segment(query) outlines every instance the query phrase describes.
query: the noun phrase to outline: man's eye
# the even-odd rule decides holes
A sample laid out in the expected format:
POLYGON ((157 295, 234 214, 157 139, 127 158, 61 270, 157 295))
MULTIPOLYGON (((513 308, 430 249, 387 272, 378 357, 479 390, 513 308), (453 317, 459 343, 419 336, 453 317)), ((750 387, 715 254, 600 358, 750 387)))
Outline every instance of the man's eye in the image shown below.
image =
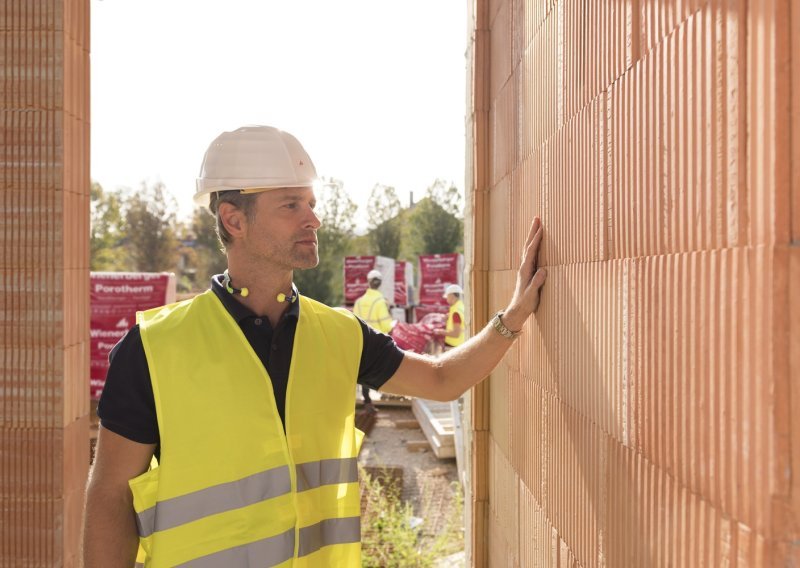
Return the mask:
POLYGON ((297 208, 297 204, 293 202, 294 203, 289 203, 285 205, 286 208, 291 209, 295 209, 297 208))

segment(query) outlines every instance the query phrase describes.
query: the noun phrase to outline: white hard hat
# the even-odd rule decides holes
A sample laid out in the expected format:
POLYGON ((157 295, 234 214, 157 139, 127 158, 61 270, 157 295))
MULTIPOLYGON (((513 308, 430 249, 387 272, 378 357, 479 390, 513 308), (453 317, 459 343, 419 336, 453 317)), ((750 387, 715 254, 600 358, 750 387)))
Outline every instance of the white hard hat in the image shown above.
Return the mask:
POLYGON ((204 156, 199 176, 196 181, 195 204, 208 207, 210 193, 229 190, 311 187, 317 180, 316 170, 310 158, 298 140, 290 134, 273 127, 256 125, 242 127, 231 132, 223 132, 210 144, 204 156))
POLYGON ((383 280, 382 274, 381 272, 375 269, 373 269, 368 273, 367 278, 368 280, 379 279, 383 280))
POLYGON ((463 294, 463 288, 457 284, 449 284, 445 289, 443 296, 445 298, 450 294, 463 294))

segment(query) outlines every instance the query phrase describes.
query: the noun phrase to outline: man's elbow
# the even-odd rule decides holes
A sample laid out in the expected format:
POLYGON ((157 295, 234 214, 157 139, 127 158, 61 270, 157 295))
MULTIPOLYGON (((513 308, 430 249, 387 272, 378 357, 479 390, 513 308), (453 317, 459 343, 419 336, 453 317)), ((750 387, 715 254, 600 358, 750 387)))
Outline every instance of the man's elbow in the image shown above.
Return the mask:
POLYGON ((466 392, 462 385, 459 384, 459 381, 447 377, 443 366, 439 361, 434 361, 435 378, 432 382, 433 386, 430 399, 439 402, 449 402, 457 399, 466 392))

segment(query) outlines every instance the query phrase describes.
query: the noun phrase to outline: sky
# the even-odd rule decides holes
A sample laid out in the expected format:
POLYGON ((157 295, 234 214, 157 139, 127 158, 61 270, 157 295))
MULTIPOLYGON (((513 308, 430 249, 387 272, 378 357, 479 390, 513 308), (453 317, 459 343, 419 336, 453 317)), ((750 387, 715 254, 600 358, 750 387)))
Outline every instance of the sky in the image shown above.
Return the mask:
POLYGON ((408 204, 410 191, 418 200, 437 177, 453 182, 464 191, 466 86, 467 2, 458 0, 91 0, 91 177, 107 190, 161 181, 177 200, 181 217, 190 215, 195 182, 206 147, 219 134, 247 124, 270 124, 295 135, 305 147, 321 176, 338 178, 359 208, 358 227, 366 227, 366 201, 376 183, 394 186, 404 206, 408 204))

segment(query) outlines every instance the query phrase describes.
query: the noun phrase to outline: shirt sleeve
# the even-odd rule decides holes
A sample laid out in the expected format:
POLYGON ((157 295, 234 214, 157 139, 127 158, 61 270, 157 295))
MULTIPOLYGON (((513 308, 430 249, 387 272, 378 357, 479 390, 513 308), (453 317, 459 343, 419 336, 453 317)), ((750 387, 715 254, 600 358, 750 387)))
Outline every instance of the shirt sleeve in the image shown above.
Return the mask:
POLYGON ((391 336, 380 332, 370 327, 360 319, 358 319, 362 329, 363 339, 363 345, 359 370, 358 383, 366 386, 376 391, 392 377, 404 358, 404 351, 399 348, 391 336))
POLYGON ((457 312, 455 312, 452 317, 454 324, 462 324, 462 320, 461 315, 457 312))
POLYGON ((110 365, 107 373, 105 385, 98 404, 97 414, 103 427, 130 440, 145 444, 159 443, 159 436, 154 397, 147 361, 138 325, 135 325, 114 347, 109 355, 110 365))

